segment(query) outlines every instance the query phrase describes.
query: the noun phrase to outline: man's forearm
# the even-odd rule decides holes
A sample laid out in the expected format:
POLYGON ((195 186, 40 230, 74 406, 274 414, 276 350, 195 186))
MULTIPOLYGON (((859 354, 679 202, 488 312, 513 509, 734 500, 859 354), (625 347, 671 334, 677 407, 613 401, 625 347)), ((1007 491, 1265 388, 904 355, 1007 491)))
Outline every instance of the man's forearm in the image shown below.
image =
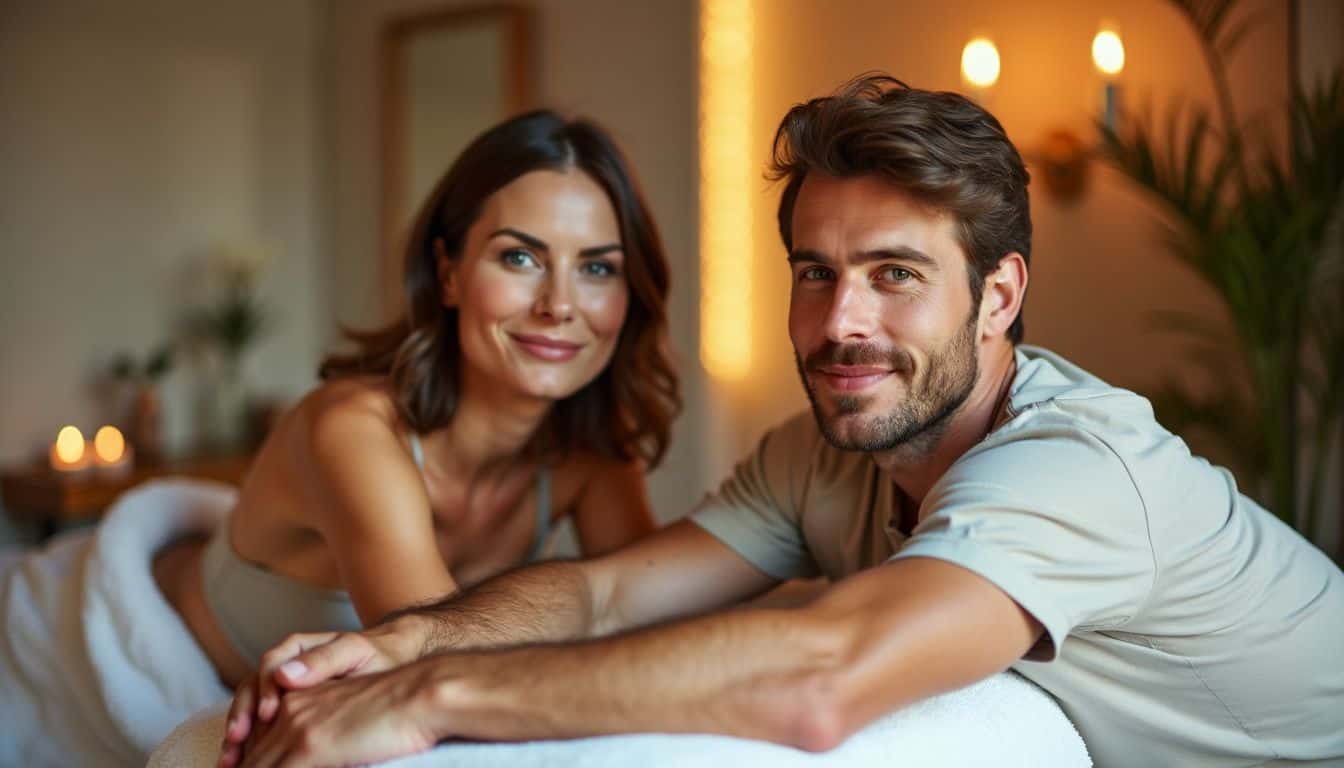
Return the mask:
POLYGON ((595 599, 592 588, 579 563, 558 561, 541 563, 508 572, 433 604, 398 612, 386 620, 416 633, 421 641, 420 656, 451 650, 455 651, 582 639, 592 636, 595 623, 595 599))
POLYGON ((542 646, 484 653, 452 653, 418 662, 429 690, 426 717, 438 736, 494 740, 566 738, 615 733, 648 732, 720 733, 759 738, 806 748, 829 748, 832 744, 823 732, 832 676, 843 654, 844 634, 833 632, 801 610, 754 610, 715 615, 572 645, 542 646))

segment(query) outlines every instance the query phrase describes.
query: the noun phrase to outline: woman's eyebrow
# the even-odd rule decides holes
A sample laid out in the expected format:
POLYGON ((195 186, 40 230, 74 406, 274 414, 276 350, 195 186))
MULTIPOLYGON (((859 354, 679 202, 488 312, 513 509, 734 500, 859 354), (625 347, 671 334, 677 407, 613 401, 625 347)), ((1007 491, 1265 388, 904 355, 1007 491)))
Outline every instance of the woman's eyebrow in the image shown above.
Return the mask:
POLYGON ((515 229, 506 227, 497 230, 491 233, 488 240, 500 235, 507 235, 516 239, 522 242, 526 245, 537 250, 547 251, 550 249, 545 242, 533 236, 515 229))
MULTIPOLYGON (((549 251, 549 246, 539 238, 513 228, 505 227, 492 232, 488 239, 501 235, 506 235, 515 239, 534 249, 541 251, 549 251)), ((601 256, 611 252, 623 250, 619 243, 608 243, 601 245, 588 247, 580 250, 578 255, 582 258, 592 258, 601 256)))

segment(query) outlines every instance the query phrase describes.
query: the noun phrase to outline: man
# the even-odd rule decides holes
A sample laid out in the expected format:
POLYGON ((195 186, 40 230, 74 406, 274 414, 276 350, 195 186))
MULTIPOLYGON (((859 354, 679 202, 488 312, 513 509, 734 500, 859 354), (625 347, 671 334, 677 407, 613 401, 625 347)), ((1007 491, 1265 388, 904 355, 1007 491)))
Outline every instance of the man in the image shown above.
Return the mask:
POLYGON ((1100 765, 1250 765, 1275 760, 1344 759, 1344 576, 1325 556, 1237 491, 1228 473, 1190 455, 1184 444, 1155 423, 1147 401, 1104 383, 1047 351, 1019 346, 1030 243, 1026 169, 997 120, 960 96, 910 89, 886 77, 869 77, 789 111, 777 134, 773 172, 786 182, 778 220, 793 277, 789 329, 812 409, 771 432, 692 516, 623 551, 592 561, 533 565, 360 634, 294 637, 264 658, 259 691, 245 686, 230 713, 224 764, 232 764, 255 723, 270 722, 247 746, 249 765, 365 762, 424 749, 446 737, 510 740, 646 731, 725 733, 825 751, 892 708, 1013 668, 1054 694, 1100 765), (793 577, 821 573, 834 584, 804 607, 710 613, 793 577))

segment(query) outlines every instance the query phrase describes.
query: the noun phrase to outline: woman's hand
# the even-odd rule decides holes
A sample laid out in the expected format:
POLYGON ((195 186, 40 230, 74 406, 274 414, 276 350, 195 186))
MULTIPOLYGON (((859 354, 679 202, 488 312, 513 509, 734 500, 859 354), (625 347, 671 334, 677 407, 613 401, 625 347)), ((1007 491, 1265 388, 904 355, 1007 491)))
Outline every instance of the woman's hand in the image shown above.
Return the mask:
POLYGON ((256 678, 244 681, 237 690, 228 714, 219 765, 223 768, 230 768, 239 762, 244 744, 275 717, 285 691, 309 688, 331 679, 365 675, 389 669, 416 659, 423 644, 416 621, 411 617, 403 617, 358 633, 321 633, 292 635, 262 656, 256 678))

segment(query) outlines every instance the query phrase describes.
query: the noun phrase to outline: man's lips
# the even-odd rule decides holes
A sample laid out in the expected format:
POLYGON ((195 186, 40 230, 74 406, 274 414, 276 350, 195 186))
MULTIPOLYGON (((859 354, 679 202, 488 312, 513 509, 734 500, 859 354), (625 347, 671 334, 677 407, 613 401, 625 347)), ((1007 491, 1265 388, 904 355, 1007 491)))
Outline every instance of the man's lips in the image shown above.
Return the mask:
POLYGON ((838 390, 850 392, 864 389, 877 383, 892 374, 892 370, 886 367, 869 365, 824 365, 814 369, 831 388, 838 390))
POLYGON ((532 356, 550 362, 562 362, 574 358, 582 348, 584 344, 548 337, 543 335, 510 333, 509 335, 521 349, 532 356))

